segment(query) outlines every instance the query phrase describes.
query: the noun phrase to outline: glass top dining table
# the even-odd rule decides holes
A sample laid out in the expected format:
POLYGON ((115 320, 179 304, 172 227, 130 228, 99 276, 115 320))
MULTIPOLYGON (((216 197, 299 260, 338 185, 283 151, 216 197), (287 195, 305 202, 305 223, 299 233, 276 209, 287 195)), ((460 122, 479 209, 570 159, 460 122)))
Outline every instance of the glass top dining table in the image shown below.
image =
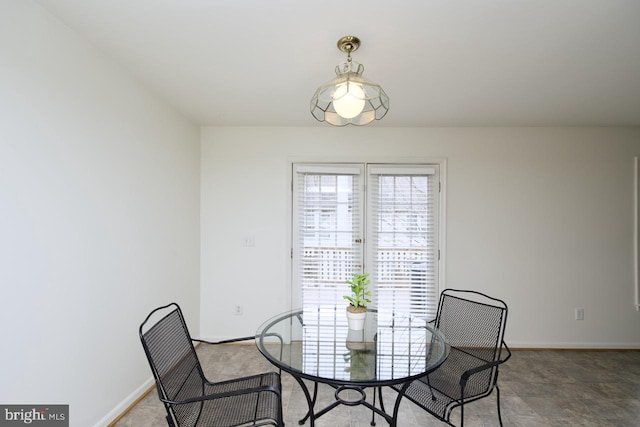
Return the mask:
POLYGON ((275 366, 291 374, 301 386, 309 405, 309 411, 301 423, 309 417, 312 427, 316 419, 339 404, 352 406, 359 404, 365 405, 386 419, 391 425, 395 425, 397 408, 403 393, 398 395, 393 415, 386 414, 382 402, 376 407, 374 392, 373 403, 366 401, 365 388, 406 384, 435 370, 448 357, 449 347, 443 334, 425 319, 389 310, 368 310, 363 330, 350 330, 347 323, 345 306, 311 306, 278 315, 264 322, 257 331, 256 338, 257 349, 275 366), (319 412, 314 411, 318 383, 325 383, 335 388, 336 401, 319 412), (361 397, 356 401, 345 400, 343 390, 357 390, 361 397), (312 397, 303 379, 314 381, 314 389, 312 397))

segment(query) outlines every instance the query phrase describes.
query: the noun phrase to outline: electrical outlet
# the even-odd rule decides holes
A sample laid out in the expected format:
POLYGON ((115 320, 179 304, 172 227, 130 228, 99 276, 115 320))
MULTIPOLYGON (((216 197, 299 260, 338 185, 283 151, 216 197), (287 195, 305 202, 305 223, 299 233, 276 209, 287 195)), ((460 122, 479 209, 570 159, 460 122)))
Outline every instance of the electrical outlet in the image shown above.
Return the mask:
POLYGON ((234 308, 234 314, 240 316, 238 315, 243 315, 243 309, 242 305, 235 305, 234 308))
POLYGON ((575 308, 575 319, 576 321, 580 321, 584 320, 584 308, 575 308))

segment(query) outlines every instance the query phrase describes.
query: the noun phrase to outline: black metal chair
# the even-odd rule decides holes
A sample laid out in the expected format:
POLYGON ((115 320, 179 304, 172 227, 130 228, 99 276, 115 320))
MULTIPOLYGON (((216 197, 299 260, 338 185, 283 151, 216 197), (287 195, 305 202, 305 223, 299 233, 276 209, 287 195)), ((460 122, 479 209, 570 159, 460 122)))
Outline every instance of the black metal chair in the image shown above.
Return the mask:
POLYGON ((264 425, 283 426, 280 374, 273 372, 217 382, 210 382, 205 377, 193 345, 193 341, 217 344, 253 339, 249 337, 223 341, 215 343, 192 339, 189 333, 180 307, 175 302, 153 310, 139 327, 140 338, 154 376, 159 397, 163 403, 167 412, 166 419, 170 427, 222 426, 260 426, 264 425))
POLYGON ((469 403, 488 396, 496 389, 498 419, 502 427, 500 408, 500 391, 498 385, 499 366, 511 357, 511 352, 504 341, 504 337, 508 308, 505 302, 475 291, 447 289, 441 293, 435 324, 437 328, 443 332, 450 346, 450 353, 444 363, 432 373, 396 389, 410 400, 447 424, 453 425, 450 419, 453 409, 460 407, 460 426, 464 425, 464 406, 469 403))

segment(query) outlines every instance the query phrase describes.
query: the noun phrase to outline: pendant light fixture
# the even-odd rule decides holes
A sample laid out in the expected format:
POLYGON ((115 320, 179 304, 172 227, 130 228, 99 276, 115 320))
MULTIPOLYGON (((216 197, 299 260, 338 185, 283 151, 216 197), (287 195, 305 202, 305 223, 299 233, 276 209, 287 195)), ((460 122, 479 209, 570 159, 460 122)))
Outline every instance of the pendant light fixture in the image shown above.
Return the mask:
POLYGON ((331 81, 319 87, 311 100, 311 114, 319 121, 324 121, 335 126, 343 126, 348 124, 359 125, 365 125, 373 121, 382 119, 386 114, 389 108, 389 98, 380 85, 369 81, 362 77, 364 66, 352 60, 351 53, 357 50, 360 45, 360 40, 354 36, 346 36, 339 39, 337 45, 341 51, 347 53, 347 62, 336 66, 335 70, 337 77, 331 81))

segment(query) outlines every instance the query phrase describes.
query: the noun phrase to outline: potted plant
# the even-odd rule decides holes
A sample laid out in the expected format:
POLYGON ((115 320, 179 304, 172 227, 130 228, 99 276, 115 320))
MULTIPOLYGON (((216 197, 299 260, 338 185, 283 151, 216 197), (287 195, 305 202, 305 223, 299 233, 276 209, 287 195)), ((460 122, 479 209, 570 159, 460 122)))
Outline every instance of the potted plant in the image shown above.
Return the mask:
POLYGON ((366 315, 366 305, 372 301, 368 298, 373 294, 368 289, 368 285, 371 283, 368 277, 369 273, 354 273, 352 279, 345 282, 350 285, 351 294, 342 296, 351 303, 347 307, 347 316, 349 324, 349 329, 356 330, 362 330, 364 326, 364 322, 366 315))

